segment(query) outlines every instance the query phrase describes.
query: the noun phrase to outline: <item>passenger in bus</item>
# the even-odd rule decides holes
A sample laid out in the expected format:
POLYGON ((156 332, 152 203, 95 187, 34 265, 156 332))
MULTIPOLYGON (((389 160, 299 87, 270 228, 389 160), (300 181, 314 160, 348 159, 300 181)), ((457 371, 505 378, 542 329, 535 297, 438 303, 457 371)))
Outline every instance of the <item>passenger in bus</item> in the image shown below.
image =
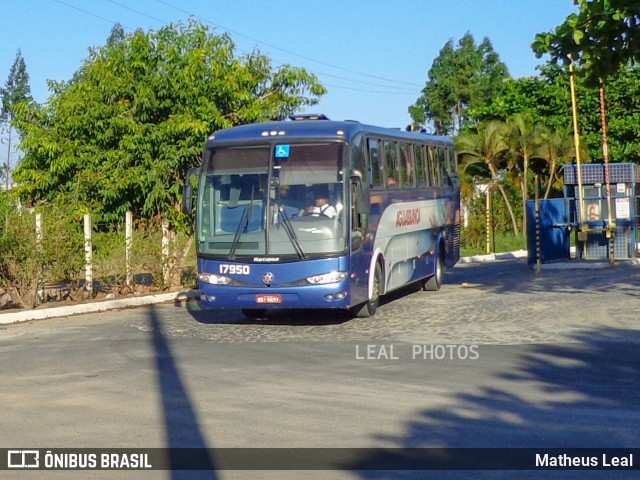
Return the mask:
POLYGON ((329 218, 333 218, 337 216, 337 210, 334 206, 329 203, 329 198, 328 194, 325 190, 319 189, 314 189, 314 203, 305 209, 304 215, 319 216, 325 216, 329 218))

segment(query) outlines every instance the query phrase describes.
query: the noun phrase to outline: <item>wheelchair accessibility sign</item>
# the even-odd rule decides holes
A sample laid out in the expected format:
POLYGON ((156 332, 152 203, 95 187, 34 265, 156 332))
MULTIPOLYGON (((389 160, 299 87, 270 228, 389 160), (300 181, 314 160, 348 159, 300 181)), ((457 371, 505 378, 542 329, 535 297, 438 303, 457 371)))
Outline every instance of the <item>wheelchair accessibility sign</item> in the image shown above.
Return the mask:
POLYGON ((288 158, 290 154, 290 145, 276 145, 275 150, 275 158, 288 158))

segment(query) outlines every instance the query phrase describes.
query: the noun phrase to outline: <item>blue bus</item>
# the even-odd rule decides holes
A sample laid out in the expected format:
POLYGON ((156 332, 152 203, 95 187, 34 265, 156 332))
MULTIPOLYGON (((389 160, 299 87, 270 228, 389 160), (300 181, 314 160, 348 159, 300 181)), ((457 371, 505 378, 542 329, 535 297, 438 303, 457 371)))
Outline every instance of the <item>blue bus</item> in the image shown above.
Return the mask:
POLYGON ((353 121, 331 121, 322 115, 303 115, 284 121, 244 125, 215 132, 207 139, 201 166, 187 173, 183 190, 183 207, 186 213, 192 209, 192 188, 188 178, 197 171, 199 175, 196 208, 197 265, 201 305, 206 308, 240 308, 246 316, 260 318, 270 309, 347 309, 360 318, 375 315, 381 295, 412 283, 419 284, 424 290, 439 290, 445 266, 451 267, 459 260, 460 238, 460 188, 453 142, 449 138, 366 125, 353 121))

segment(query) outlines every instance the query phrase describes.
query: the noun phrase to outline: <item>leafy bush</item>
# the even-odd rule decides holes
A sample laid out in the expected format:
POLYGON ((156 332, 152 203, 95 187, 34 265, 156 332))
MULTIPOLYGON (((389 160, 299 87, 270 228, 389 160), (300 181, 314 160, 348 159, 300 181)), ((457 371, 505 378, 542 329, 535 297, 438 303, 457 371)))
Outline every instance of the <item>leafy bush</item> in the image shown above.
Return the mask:
POLYGON ((46 281, 72 281, 82 267, 83 258, 82 253, 83 244, 82 233, 78 231, 77 223, 72 221, 63 211, 50 205, 40 207, 36 210, 22 208, 8 192, 0 197, 0 287, 8 292, 16 306, 30 308, 37 306, 40 300, 38 293, 43 287, 46 281), (40 211, 45 211, 40 239, 36 232, 36 214, 40 211))

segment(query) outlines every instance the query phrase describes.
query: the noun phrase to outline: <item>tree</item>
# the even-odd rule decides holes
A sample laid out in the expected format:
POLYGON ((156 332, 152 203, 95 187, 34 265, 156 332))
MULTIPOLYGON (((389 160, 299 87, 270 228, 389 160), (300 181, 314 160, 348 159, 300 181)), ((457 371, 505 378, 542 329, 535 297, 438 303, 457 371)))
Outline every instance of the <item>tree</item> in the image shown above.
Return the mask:
POLYGON ((16 113, 17 123, 24 133, 21 144, 24 156, 15 172, 20 194, 33 200, 62 201, 90 211, 102 222, 121 221, 126 211, 131 210, 146 217, 163 216, 175 226, 186 224, 179 210, 181 183, 186 169, 200 162, 203 142, 212 131, 234 125, 283 117, 306 105, 314 105, 325 90, 316 77, 301 69, 286 65, 273 69, 268 58, 256 51, 241 57, 234 56, 235 45, 227 35, 214 35, 202 24, 192 21, 187 25, 170 25, 148 33, 137 31, 131 34, 112 33, 106 45, 90 50, 88 58, 69 82, 50 82, 51 96, 47 104, 23 103, 16 113))
POLYGON ((12 138, 13 132, 12 122, 14 115, 14 110, 17 104, 30 98, 29 76, 26 70, 26 65, 19 49, 10 70, 8 78, 3 89, 0 89, 1 102, 0 117, 0 124, 6 133, 7 152, 5 161, 2 167, 6 190, 10 188, 11 168, 12 138))
POLYGON ((467 119, 466 109, 480 108, 490 103, 503 88, 503 83, 509 76, 507 68, 493 48, 489 39, 485 38, 481 44, 477 46, 471 34, 466 33, 455 48, 452 40, 448 41, 441 50, 428 73, 428 80, 415 104, 408 108, 415 126, 423 125, 429 121, 433 123, 436 133, 445 134, 460 132, 467 119))
MULTIPOLYGON (((517 167, 522 164, 520 179, 523 206, 526 206, 526 202, 528 198, 528 184, 529 164, 532 159, 536 157, 539 153, 542 141, 541 135, 542 131, 541 127, 533 122, 531 115, 524 113, 518 113, 510 117, 507 121, 507 142, 517 167)), ((523 234, 526 234, 526 207, 523 211, 523 234)))
MULTIPOLYGON (((640 61, 640 32, 638 26, 640 19, 640 3, 636 0, 576 0, 579 6, 579 13, 569 15, 563 24, 557 27, 554 32, 539 33, 531 47, 539 58, 544 54, 550 54, 552 62, 568 64, 572 70, 574 62, 578 64, 587 84, 599 88, 602 143, 602 152, 605 165, 609 162, 605 85, 608 78, 630 63, 640 61)), ((611 198, 609 182, 607 180, 607 196, 609 204, 611 198)), ((607 210, 611 213, 611 204, 607 210)))
POLYGON ((545 199, 549 198, 550 193, 556 180, 557 166, 569 163, 571 159, 575 157, 575 149, 570 127, 565 127, 554 130, 545 129, 541 134, 542 143, 540 148, 544 153, 542 154, 546 161, 548 166, 548 180, 544 195, 545 199))
POLYGON ((611 75, 630 62, 640 60, 640 4, 635 0, 575 0, 579 7, 579 13, 569 15, 563 24, 557 27, 554 32, 537 33, 532 48, 538 58, 545 54, 550 54, 552 62, 568 64, 573 60, 584 68, 584 74, 591 86, 598 86, 611 75))
MULTIPOLYGON (((496 119, 504 121, 516 114, 528 114, 534 123, 544 125, 552 129, 571 124, 571 104, 565 74, 562 69, 554 65, 542 65, 538 75, 506 80, 500 93, 490 103, 479 108, 467 109, 471 124, 496 119)), ((587 92, 582 88, 579 93, 584 96, 587 92)))
MULTIPOLYGON (((549 63, 542 66, 538 75, 509 80, 505 84, 505 89, 491 104, 481 108, 467 111, 472 124, 494 119, 505 121, 511 116, 517 113, 528 113, 535 123, 543 125, 553 131, 564 129, 572 125, 571 103, 566 72, 559 66, 549 63)), ((608 138, 611 157, 620 162, 636 162, 640 155, 640 66, 623 66, 607 81, 608 131, 608 138)), ((599 108, 599 91, 585 86, 583 78, 577 77, 576 87, 581 140, 585 149, 580 154, 584 162, 591 158, 600 158, 602 153, 601 118, 599 108)))
POLYGON ((501 121, 489 121, 478 125, 475 132, 467 132, 456 137, 456 152, 461 156, 464 163, 463 168, 467 169, 472 168, 479 163, 486 167, 490 175, 491 181, 496 184, 503 198, 510 217, 514 234, 518 235, 518 227, 511 203, 501 180, 501 165, 509 148, 506 141, 507 133, 507 126, 501 121))

